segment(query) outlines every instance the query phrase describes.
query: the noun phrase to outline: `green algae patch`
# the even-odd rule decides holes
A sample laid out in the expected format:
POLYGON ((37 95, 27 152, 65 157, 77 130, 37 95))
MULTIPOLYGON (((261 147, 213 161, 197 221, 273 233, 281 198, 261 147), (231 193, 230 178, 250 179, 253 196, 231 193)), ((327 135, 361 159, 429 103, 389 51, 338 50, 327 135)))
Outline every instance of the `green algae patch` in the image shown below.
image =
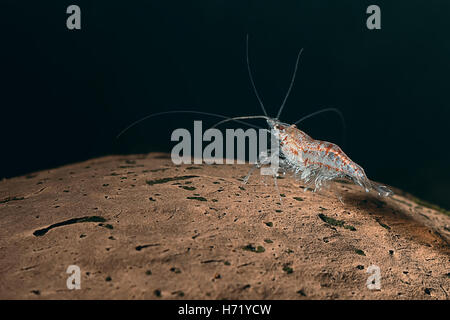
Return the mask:
POLYGON ((100 223, 98 226, 106 228, 111 230, 115 228, 110 224, 106 224, 100 223))
POLYGON ((251 244, 247 244, 249 245, 243 247, 242 249, 248 251, 252 252, 259 253, 265 252, 265 248, 263 246, 259 246, 255 247, 255 246, 251 244))
POLYGON ((387 225, 381 222, 380 219, 376 219, 376 220, 379 224, 379 225, 388 230, 392 229, 387 225))
POLYGON ((293 273, 293 269, 287 265, 286 264, 283 268, 283 271, 287 273, 288 274, 289 274, 293 273))
POLYGON ((196 190, 196 188, 195 187, 187 186, 179 186, 180 188, 190 191, 196 190))
POLYGON ((195 196, 191 197, 187 197, 187 199, 201 201, 207 201, 207 199, 203 197, 199 196, 195 196))
POLYGON ((156 247, 161 245, 159 244, 147 244, 145 245, 140 245, 136 247, 135 248, 136 251, 141 251, 143 249, 151 247, 156 247))
POLYGON ((265 252, 265 248, 263 246, 259 246, 257 247, 255 252, 258 253, 260 253, 265 252))
POLYGON ((321 220, 330 225, 338 227, 342 227, 349 230, 354 231, 356 231, 356 228, 350 225, 346 225, 344 221, 338 220, 335 219, 327 216, 321 213, 321 214, 318 215, 321 220))
POLYGON ((89 216, 87 217, 75 218, 64 221, 54 224, 51 225, 45 228, 34 231, 33 234, 36 237, 45 235, 47 232, 54 228, 73 224, 77 223, 94 222, 105 222, 106 220, 105 218, 98 216, 89 216))
POLYGON ((18 201, 26 199, 23 197, 13 197, 11 198, 9 197, 0 201, 0 204, 6 203, 12 201, 18 201))
POLYGON ((344 225, 344 228, 352 231, 356 231, 356 228, 354 226, 348 225, 344 225))
POLYGON ((307 296, 303 289, 301 289, 297 291, 298 294, 305 297, 307 296))
POLYGON ((163 184, 164 183, 175 181, 185 180, 199 177, 200 176, 192 175, 187 175, 185 176, 171 177, 159 179, 152 180, 148 180, 145 182, 149 185, 163 184))

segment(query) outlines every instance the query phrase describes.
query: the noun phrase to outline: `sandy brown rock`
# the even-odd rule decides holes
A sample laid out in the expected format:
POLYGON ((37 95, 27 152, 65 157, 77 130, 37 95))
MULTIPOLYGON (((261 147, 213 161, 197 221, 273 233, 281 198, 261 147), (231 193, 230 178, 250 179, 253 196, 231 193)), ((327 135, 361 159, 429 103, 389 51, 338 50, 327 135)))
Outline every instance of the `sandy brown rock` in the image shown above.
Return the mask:
POLYGON ((266 181, 256 172, 245 186, 240 181, 249 169, 249 165, 192 165, 174 166, 168 158, 159 153, 146 156, 110 156, 7 180, 0 181, 0 298, 5 299, 79 299, 142 298, 161 299, 447 299, 450 293, 449 262, 450 217, 440 212, 418 205, 406 194, 399 192, 392 198, 382 199, 362 191, 359 187, 346 183, 335 183, 332 190, 318 194, 303 190, 302 184, 289 177, 277 180, 283 197, 281 205, 270 177, 266 181), (78 265, 82 270, 81 290, 68 290, 66 285, 68 265, 78 265), (371 265, 379 265, 381 273, 381 290, 370 290, 366 287, 367 269, 371 265), (337 199, 336 190, 343 195, 343 204, 337 199))

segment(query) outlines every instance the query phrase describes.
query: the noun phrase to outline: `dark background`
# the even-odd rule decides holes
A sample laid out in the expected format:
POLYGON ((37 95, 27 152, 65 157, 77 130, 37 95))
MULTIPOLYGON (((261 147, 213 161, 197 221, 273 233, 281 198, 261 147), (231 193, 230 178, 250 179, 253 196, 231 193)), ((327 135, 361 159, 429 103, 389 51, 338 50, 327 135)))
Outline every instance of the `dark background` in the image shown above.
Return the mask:
POLYGON ((450 1, 357 1, 353 0, 239 1, 228 0, 182 1, 34 1, 2 0, 0 5, 1 37, 0 69, 1 143, 0 178, 20 175, 108 154, 143 153, 153 151, 171 151, 170 133, 177 127, 192 128, 192 120, 197 119, 213 124, 217 118, 184 115, 169 115, 147 120, 126 132, 120 139, 114 139, 122 129, 134 121, 153 112, 181 109, 214 112, 231 116, 262 114, 248 79, 245 61, 245 36, 250 34, 250 55, 256 83, 270 115, 275 116, 289 83, 298 49, 304 49, 296 82, 281 119, 292 124, 302 116, 326 106, 338 107, 344 114, 347 123, 346 142, 343 146, 339 118, 330 112, 305 121, 300 127, 314 138, 338 143, 351 158, 363 167, 370 178, 401 188, 429 201, 450 209, 449 131, 450 21, 450 1), (82 14, 82 30, 72 32, 66 28, 66 7, 71 4, 80 5, 82 14), (368 30, 366 9, 371 3, 381 6, 381 30, 368 30))

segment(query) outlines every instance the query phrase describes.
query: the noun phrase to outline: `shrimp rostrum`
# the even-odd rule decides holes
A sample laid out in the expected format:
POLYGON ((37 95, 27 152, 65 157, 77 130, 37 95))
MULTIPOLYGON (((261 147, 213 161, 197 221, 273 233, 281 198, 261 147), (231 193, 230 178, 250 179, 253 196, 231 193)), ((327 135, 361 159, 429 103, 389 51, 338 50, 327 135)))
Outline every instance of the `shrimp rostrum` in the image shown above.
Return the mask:
POLYGON ((299 52, 291 82, 284 100, 279 110, 276 118, 269 117, 256 89, 249 64, 248 51, 248 36, 247 39, 247 64, 250 80, 264 114, 257 116, 247 116, 231 118, 219 122, 216 126, 227 121, 247 119, 265 119, 267 123, 278 150, 271 150, 267 153, 261 153, 258 161, 244 180, 246 184, 253 170, 271 162, 276 158, 278 162, 277 168, 273 173, 276 186, 276 179, 280 173, 292 172, 295 178, 303 181, 308 188, 318 191, 330 181, 336 179, 348 179, 360 186, 367 192, 374 190, 381 196, 389 196, 393 194, 391 190, 370 180, 366 175, 363 168, 349 158, 338 145, 329 142, 312 139, 308 134, 297 128, 296 124, 316 114, 328 111, 337 112, 343 118, 339 110, 332 108, 323 109, 304 117, 293 124, 282 123, 279 119, 282 110, 292 88, 302 50, 299 52))

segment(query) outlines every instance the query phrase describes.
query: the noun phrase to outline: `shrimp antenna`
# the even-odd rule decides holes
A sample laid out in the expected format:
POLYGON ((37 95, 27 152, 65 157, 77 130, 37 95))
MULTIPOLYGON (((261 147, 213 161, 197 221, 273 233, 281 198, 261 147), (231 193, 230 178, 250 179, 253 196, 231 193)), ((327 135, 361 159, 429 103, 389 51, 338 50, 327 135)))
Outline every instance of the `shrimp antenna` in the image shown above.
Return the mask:
POLYGON ((263 112, 265 116, 269 116, 268 115, 260 97, 255 85, 251 69, 249 59, 249 36, 247 33, 246 42, 246 59, 248 72, 252 87, 253 87, 253 90, 259 102, 263 112))
POLYGON ((339 109, 330 107, 331 108, 326 108, 316 111, 304 116, 300 119, 293 123, 295 125, 307 119, 322 113, 327 112, 333 112, 337 114, 340 118, 343 130, 343 134, 342 138, 343 142, 343 146, 345 145, 346 135, 346 125, 344 117, 342 113, 339 109))
POLYGON ((300 57, 303 51, 303 47, 299 52, 297 56, 296 62, 290 85, 280 108, 276 117, 276 119, 279 119, 281 113, 289 96, 295 80, 298 67, 299 63, 300 57))
POLYGON ((198 114, 212 116, 225 119, 224 121, 235 121, 242 124, 258 129, 262 127, 253 125, 243 121, 239 121, 239 119, 235 118, 231 118, 223 115, 212 113, 198 111, 184 110, 170 110, 172 111, 167 111, 163 112, 155 113, 148 115, 134 122, 121 131, 116 137, 116 139, 117 139, 127 131, 139 123, 150 118, 162 115, 168 114, 181 113, 185 113, 198 114))
POLYGON ((263 119, 268 120, 271 118, 263 115, 258 116, 258 115, 256 116, 244 116, 231 118, 225 119, 217 123, 213 126, 210 128, 214 128, 220 125, 221 124, 231 121, 235 121, 240 122, 239 120, 248 119, 263 119))

